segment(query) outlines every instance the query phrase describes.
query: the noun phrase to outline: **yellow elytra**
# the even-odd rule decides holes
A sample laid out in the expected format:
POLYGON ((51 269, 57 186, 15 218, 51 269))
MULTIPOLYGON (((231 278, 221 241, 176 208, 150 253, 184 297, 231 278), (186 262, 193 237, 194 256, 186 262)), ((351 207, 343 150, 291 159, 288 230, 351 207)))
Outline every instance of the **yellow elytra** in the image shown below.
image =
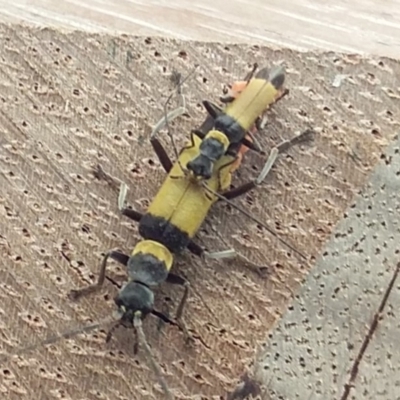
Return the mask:
POLYGON ((242 128, 246 131, 252 127, 259 116, 263 114, 268 107, 274 103, 281 94, 280 87, 276 88, 268 77, 263 78, 260 70, 260 74, 250 80, 237 97, 224 108, 224 114, 229 115, 233 120, 237 121, 242 128))
MULTIPOLYGON (((190 144, 182 149, 179 155, 179 161, 175 162, 172 168, 161 187, 148 208, 147 213, 152 216, 160 218, 177 228, 189 238, 193 238, 204 221, 211 207, 218 199, 194 178, 187 174, 182 170, 181 166, 185 167, 188 161, 198 155, 201 141, 196 135, 192 135, 190 144)), ((216 162, 211 178, 204 182, 213 192, 220 192, 229 188, 231 181, 231 167, 236 157, 230 156, 223 156, 216 162)), ((211 131, 209 135, 223 141, 228 147, 229 141, 223 133, 216 131, 211 131)))

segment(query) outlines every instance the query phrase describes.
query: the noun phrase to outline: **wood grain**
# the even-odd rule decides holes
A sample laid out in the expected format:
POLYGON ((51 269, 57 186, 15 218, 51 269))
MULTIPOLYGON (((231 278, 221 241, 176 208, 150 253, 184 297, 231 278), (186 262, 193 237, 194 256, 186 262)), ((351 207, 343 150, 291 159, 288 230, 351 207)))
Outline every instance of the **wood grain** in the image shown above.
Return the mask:
POLYGON ((204 0, 195 3, 191 0, 173 0, 169 1, 151 0, 90 0, 86 1, 68 0, 60 2, 52 0, 17 0, 10 2, 6 0, 0 0, 0 20, 11 22, 24 21, 40 25, 71 29, 82 29, 94 32, 125 33, 136 35, 160 36, 191 40, 242 43, 256 43, 273 46, 291 47, 298 50, 317 49, 342 52, 379 54, 383 56, 398 57, 400 53, 400 0, 385 1, 365 0, 354 2, 340 0, 333 2, 325 0, 275 0, 266 2, 262 0, 204 0))
MULTIPOLYGON (((269 277, 264 282, 237 262, 205 264, 185 255, 175 267, 191 281, 193 291, 186 313, 188 325, 203 338, 208 348, 198 342, 192 350, 184 347, 180 333, 169 328, 158 333, 152 320, 145 323, 146 334, 177 399, 222 399, 254 358, 254 350, 282 316, 334 229, 388 146, 394 144, 400 127, 400 62, 386 58, 343 54, 339 52, 372 53, 381 56, 399 57, 399 1, 362 2, 292 1, 205 1, 201 3, 161 1, 0 1, 0 19, 13 25, 0 24, 1 61, 0 68, 0 279, 0 346, 2 355, 43 338, 107 316, 113 308, 112 298, 117 288, 110 282, 98 296, 72 304, 65 296, 68 289, 94 281, 102 252, 114 246, 129 252, 138 238, 136 228, 117 213, 116 195, 110 187, 93 179, 92 166, 99 162, 112 173, 130 184, 129 201, 142 210, 165 176, 146 141, 154 121, 161 115, 171 71, 188 72, 196 62, 202 64, 198 76, 186 85, 190 117, 172 125, 179 145, 205 114, 199 103, 204 98, 216 99, 225 84, 244 75, 252 62, 271 64, 285 61, 291 95, 272 110, 268 134, 260 140, 266 148, 312 125, 318 133, 315 144, 295 149, 279 161, 265 186, 238 202, 278 230, 280 235, 311 257, 311 263, 302 263, 281 244, 238 213, 220 205, 212 212, 199 240, 212 250, 222 250, 224 246, 210 228, 215 225, 227 242, 257 262, 269 265, 269 277), (332 86, 336 76, 346 76, 339 88, 332 86), (20 24, 22 20, 41 27, 37 30, 20 24)), ((133 357, 131 332, 120 330, 108 347, 104 344, 104 331, 84 335, 1 362, 0 393, 11 399, 152 399, 163 398, 142 354, 133 357)), ((364 364, 370 359, 382 362, 381 352, 393 352, 393 346, 396 324, 385 324, 362 361, 359 379, 355 381, 357 395, 366 391, 383 400, 397 371, 387 363, 384 368, 364 364), (380 373, 381 386, 372 388, 375 371, 380 373)), ((305 379, 291 380, 302 363, 284 364, 288 400, 291 393, 336 400, 357 347, 351 355, 341 351, 340 384, 333 369, 325 368, 326 386, 319 385, 318 376, 307 377, 322 389, 317 393, 304 387, 305 379)), ((366 314, 352 320, 354 330, 344 330, 337 335, 359 344, 380 293, 376 284, 366 314)), ((250 154, 236 177, 238 183, 255 175, 265 160, 250 154)), ((157 305, 176 304, 181 293, 163 286, 157 294, 157 305)), ((391 271, 378 263, 371 276, 379 275, 382 293, 391 271)), ((284 358, 301 353, 301 346, 285 346, 286 334, 279 344, 284 358)), ((299 317, 297 331, 291 334, 291 340, 307 339, 307 323, 299 317)), ((313 345, 316 352, 329 348, 324 330, 313 345)), ((110 277, 123 283, 126 271, 113 264, 110 277)), ((301 316, 310 319, 309 310, 314 305, 312 294, 301 316)), ((339 358, 324 353, 321 359, 331 365, 339 358)), ((319 293, 317 285, 302 286, 305 293, 319 293)), ((275 364, 276 376, 263 376, 266 383, 283 375, 275 364)), ((273 347, 258 366, 275 355, 273 347)), ((391 309, 385 311, 383 322, 391 320, 391 309)), ((313 361, 307 362, 310 374, 314 374, 313 361)), ((327 329, 336 321, 326 323, 327 329)))

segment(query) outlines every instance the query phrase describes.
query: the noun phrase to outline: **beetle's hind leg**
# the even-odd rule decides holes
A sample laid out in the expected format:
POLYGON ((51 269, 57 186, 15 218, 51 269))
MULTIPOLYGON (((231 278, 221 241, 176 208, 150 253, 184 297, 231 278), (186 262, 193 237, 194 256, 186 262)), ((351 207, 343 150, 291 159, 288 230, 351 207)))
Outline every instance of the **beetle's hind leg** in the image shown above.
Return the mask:
POLYGON ((128 209, 127 205, 126 200, 127 195, 128 187, 124 182, 121 182, 118 197, 118 207, 122 214, 124 211, 128 209))
POLYGON ((314 134, 314 130, 309 129, 291 139, 283 141, 272 149, 268 158, 262 170, 257 178, 234 189, 227 191, 223 193, 224 198, 231 200, 244 194, 255 188, 263 182, 269 174, 279 155, 280 154, 285 152, 294 146, 312 140, 314 134))
MULTIPOLYGON (((244 266, 252 271, 257 273, 261 277, 265 277, 268 271, 268 267, 266 266, 259 265, 253 262, 245 256, 232 248, 232 249, 225 250, 216 252, 204 252, 203 258, 208 259, 212 259, 216 260, 223 259, 232 259, 234 258, 242 261, 244 266)), ((224 241, 221 235, 217 231, 213 229, 219 237, 221 241, 225 242, 224 241)))
POLYGON ((104 283, 106 276, 106 272, 107 262, 110 257, 115 260, 126 266, 129 258, 129 256, 125 254, 115 250, 111 250, 106 253, 101 264, 100 270, 97 282, 95 284, 84 287, 80 289, 74 289, 69 292, 68 296, 71 300, 75 300, 81 297, 84 297, 92 293, 94 293, 101 289, 104 283))
POLYGON ((94 168, 93 173, 94 175, 97 179, 106 181, 113 189, 117 190, 122 182, 122 181, 108 173, 104 171, 103 167, 99 164, 94 168))
MULTIPOLYGON (((313 137, 314 132, 311 130, 307 130, 290 140, 284 141, 272 149, 268 158, 262 170, 257 178, 234 189, 224 192, 219 200, 231 200, 244 194, 255 188, 265 180, 276 161, 280 153, 285 152, 293 146, 303 142, 310 141, 313 137)), ((237 258, 243 261, 245 266, 254 270, 261 275, 265 275, 265 271, 269 271, 266 266, 260 266, 252 262, 245 256, 236 252, 233 248, 232 250, 203 254, 207 258, 219 259, 228 258, 237 258)), ((212 227, 215 233, 219 236, 220 240, 224 242, 224 239, 217 230, 212 227)))
POLYGON ((126 203, 126 199, 128 188, 125 182, 105 172, 101 165, 97 165, 94 174, 97 178, 101 180, 105 180, 113 189, 118 190, 119 188, 118 201, 118 207, 121 213, 138 222, 141 220, 142 214, 128 207, 126 203))
POLYGON ((178 275, 171 273, 170 272, 166 280, 168 283, 182 286, 184 289, 184 293, 178 306, 176 315, 176 319, 179 325, 180 326, 185 337, 185 341, 188 343, 193 341, 193 337, 189 332, 183 319, 183 312, 189 295, 190 289, 190 282, 178 275))
POLYGON ((259 275, 263 278, 267 276, 268 272, 268 266, 255 263, 248 258, 242 254, 233 249, 223 251, 215 252, 205 254, 205 257, 211 259, 230 259, 234 258, 239 260, 243 262, 243 266, 251 270, 259 275))
POLYGON ((285 88, 279 91, 279 93, 273 102, 265 111, 261 116, 256 119, 255 126, 256 130, 260 133, 263 132, 268 122, 268 112, 271 108, 271 107, 282 99, 289 94, 289 90, 285 88))
MULTIPOLYGON (((199 256, 205 260, 210 259, 218 260, 223 259, 231 259, 235 258, 243 262, 243 266, 255 272, 262 277, 265 277, 268 271, 268 267, 264 265, 259 265, 253 262, 248 258, 233 248, 222 250, 223 251, 210 252, 203 249, 199 256)), ((223 244, 228 247, 228 244, 223 236, 212 224, 209 224, 212 230, 223 244)), ((196 245, 195 243, 191 243, 191 246, 196 245)), ((194 252, 193 249, 190 251, 194 252)))
POLYGON ((137 211, 130 207, 126 202, 127 190, 128 192, 128 186, 121 180, 112 176, 104 171, 100 165, 97 165, 96 169, 94 173, 97 178, 106 181, 111 186, 115 189, 119 188, 118 203, 118 207, 122 215, 126 216, 134 221, 138 222, 142 219, 143 214, 137 211))

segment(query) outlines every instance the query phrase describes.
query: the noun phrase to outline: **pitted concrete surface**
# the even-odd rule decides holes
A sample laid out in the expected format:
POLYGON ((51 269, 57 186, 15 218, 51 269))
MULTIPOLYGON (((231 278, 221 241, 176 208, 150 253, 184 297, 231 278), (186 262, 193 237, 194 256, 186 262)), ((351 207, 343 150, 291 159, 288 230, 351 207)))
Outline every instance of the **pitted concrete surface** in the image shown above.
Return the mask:
POLYGON ((256 373, 263 382, 267 382, 270 399, 379 399, 400 399, 400 342, 397 300, 399 296, 400 283, 397 278, 400 252, 400 139, 396 138, 371 176, 367 185, 345 214, 343 219, 332 234, 332 238, 324 248, 313 269, 295 300, 274 330, 264 348, 259 352, 256 373), (379 308, 388 290, 390 303, 379 308), (374 316, 379 315, 378 323, 374 325, 374 316))

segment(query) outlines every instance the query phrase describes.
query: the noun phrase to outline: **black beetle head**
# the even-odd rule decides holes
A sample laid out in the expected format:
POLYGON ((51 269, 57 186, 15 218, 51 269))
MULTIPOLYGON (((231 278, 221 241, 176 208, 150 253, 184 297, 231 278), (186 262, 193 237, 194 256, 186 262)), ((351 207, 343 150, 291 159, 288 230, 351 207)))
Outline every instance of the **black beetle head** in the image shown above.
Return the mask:
POLYGON ((187 168, 197 177, 202 177, 203 179, 207 179, 211 178, 213 169, 213 162, 206 156, 201 154, 195 158, 187 163, 187 168))
POLYGON ((126 284, 117 295, 114 300, 118 308, 118 312, 121 317, 121 322, 125 325, 132 325, 135 313, 140 311, 143 319, 153 310, 154 300, 154 295, 150 288, 140 283, 133 281, 126 284))

